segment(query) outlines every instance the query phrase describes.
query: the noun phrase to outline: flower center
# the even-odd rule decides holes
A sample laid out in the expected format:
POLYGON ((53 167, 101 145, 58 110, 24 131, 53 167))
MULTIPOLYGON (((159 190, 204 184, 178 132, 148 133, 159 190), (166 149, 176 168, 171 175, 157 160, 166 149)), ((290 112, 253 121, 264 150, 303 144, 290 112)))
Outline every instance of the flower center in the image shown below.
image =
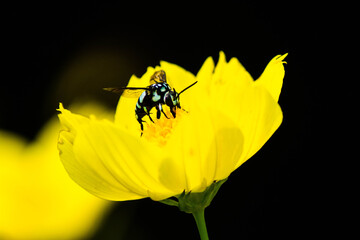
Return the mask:
POLYGON ((184 111, 180 109, 177 109, 176 114, 176 118, 173 117, 169 110, 169 108, 165 107, 164 110, 165 113, 168 118, 166 118, 162 113, 160 119, 153 118, 154 122, 154 123, 150 121, 146 121, 145 126, 145 128, 143 132, 143 137, 150 141, 158 143, 159 146, 163 146, 166 145, 167 140, 174 128, 177 124, 181 118, 181 115, 184 114, 184 111))

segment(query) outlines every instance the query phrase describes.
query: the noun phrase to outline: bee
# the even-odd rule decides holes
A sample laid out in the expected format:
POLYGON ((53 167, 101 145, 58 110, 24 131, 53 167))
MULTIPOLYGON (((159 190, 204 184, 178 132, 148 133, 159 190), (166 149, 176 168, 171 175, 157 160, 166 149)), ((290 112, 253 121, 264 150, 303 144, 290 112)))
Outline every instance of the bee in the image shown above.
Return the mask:
POLYGON ((140 125, 142 136, 143 130, 143 118, 147 115, 152 122, 154 122, 150 115, 151 109, 155 107, 157 111, 156 115, 157 119, 160 119, 162 113, 165 117, 169 119, 169 118, 165 113, 163 109, 163 105, 166 105, 170 108, 170 112, 175 119, 176 117, 176 110, 177 108, 181 109, 179 97, 181 93, 182 93, 197 83, 197 81, 193 83, 178 93, 176 90, 171 88, 167 82, 166 75, 165 71, 161 70, 155 72, 150 79, 150 85, 146 87, 131 87, 109 88, 104 88, 104 90, 120 94, 125 97, 132 97, 140 95, 136 104, 135 109, 135 116, 140 125))

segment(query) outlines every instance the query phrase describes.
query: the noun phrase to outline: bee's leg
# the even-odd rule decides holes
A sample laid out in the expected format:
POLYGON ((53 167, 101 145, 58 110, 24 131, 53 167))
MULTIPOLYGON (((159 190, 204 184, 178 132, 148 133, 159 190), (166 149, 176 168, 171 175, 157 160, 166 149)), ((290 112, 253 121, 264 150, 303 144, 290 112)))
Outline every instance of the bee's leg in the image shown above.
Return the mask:
POLYGON ((157 115, 157 119, 160 119, 161 113, 161 109, 160 111, 161 107, 161 104, 157 105, 156 104, 157 115))
POLYGON ((162 104, 161 103, 157 105, 156 108, 158 111, 157 112, 157 116, 159 120, 161 114, 160 111, 161 111, 166 118, 169 119, 169 116, 168 118, 164 111, 162 107, 162 104))
POLYGON ((143 126, 142 122, 140 122, 141 132, 140 138, 143 134, 143 126))
POLYGON ((150 115, 150 111, 145 107, 144 106, 144 111, 147 116, 148 114, 149 119, 154 123, 154 122, 150 115))
POLYGON ((148 114, 147 114, 150 120, 154 123, 153 119, 151 117, 149 112, 148 114))
POLYGON ((174 118, 176 118, 176 107, 174 107, 176 106, 172 107, 171 106, 170 111, 174 118))
POLYGON ((141 131, 141 133, 140 138, 143 134, 143 131, 144 127, 143 126, 143 122, 146 122, 144 121, 143 120, 138 118, 138 115, 136 115, 136 117, 140 125, 141 131))
POLYGON ((168 120, 170 118, 168 117, 167 116, 163 110, 162 108, 161 111, 168 120))

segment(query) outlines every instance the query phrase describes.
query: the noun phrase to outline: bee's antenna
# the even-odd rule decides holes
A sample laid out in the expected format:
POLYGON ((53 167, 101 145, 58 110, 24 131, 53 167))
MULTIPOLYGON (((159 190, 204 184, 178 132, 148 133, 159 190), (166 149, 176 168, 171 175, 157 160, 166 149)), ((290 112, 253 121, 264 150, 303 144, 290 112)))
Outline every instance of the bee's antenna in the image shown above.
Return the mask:
POLYGON ((197 83, 199 81, 197 81, 187 87, 181 91, 179 92, 178 96, 186 90, 188 89, 197 83))

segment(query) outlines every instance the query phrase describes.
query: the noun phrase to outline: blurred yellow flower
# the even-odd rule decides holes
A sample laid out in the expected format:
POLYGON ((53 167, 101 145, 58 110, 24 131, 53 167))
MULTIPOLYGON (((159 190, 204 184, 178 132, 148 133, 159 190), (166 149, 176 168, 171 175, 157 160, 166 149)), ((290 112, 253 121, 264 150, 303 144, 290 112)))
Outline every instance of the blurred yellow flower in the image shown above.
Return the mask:
MULTIPOLYGON (((95 197, 85 191, 70 180, 59 159, 56 143, 60 126, 54 117, 44 128, 39 136, 33 143, 27 144, 25 140, 13 134, 0 130, 0 239, 74 239, 85 238, 95 232, 101 219, 111 206, 110 202, 95 197)), ((81 112, 95 111, 99 113, 104 112, 99 105, 90 104, 80 108, 81 112)))
POLYGON ((134 111, 137 99, 120 97, 114 121, 102 120, 95 117, 89 118, 69 112, 60 103, 59 116, 63 129, 60 133, 58 146, 61 160, 72 179, 92 194, 102 198, 117 201, 139 199, 149 197, 157 201, 189 192, 202 192, 215 182, 226 178, 243 163, 257 152, 282 123, 282 112, 278 102, 284 75, 283 61, 287 54, 274 57, 258 80, 254 81, 250 75, 235 57, 226 63, 225 54, 221 52, 216 68, 212 57, 208 58, 196 76, 176 65, 162 61, 156 68, 149 67, 144 75, 140 78, 132 76, 127 87, 147 87, 152 74, 160 69, 165 70, 170 86, 180 91, 197 80, 196 85, 181 95, 181 106, 187 111, 177 110, 177 117, 168 119, 163 116, 158 120, 154 118, 155 124, 144 118, 147 122, 144 126, 144 134, 140 138, 140 127, 134 116, 134 111))

